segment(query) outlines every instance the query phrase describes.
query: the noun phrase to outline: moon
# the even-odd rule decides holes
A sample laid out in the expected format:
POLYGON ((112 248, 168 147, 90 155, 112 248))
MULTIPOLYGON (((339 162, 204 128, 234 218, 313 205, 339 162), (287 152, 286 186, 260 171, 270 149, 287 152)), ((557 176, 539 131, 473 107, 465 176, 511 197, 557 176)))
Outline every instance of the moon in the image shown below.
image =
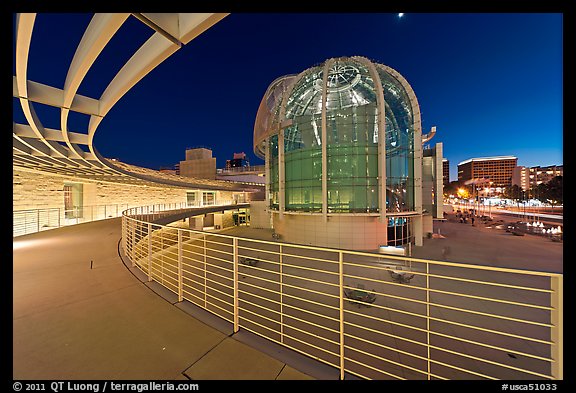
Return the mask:
POLYGON ((401 18, 404 16, 404 13, 398 13, 398 17, 401 18))

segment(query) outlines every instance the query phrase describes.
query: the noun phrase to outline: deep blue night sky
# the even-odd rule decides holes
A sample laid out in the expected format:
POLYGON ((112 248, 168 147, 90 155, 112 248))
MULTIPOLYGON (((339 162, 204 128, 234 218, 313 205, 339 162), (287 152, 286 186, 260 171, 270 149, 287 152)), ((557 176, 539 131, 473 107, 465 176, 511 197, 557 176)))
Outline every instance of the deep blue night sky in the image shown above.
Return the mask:
MULTIPOLYGON (((424 134, 437 125, 437 133, 430 143, 444 142, 444 157, 450 160, 452 181, 457 179, 457 164, 467 158, 500 155, 516 155, 520 166, 563 164, 563 71, 562 14, 542 13, 441 14, 407 13, 400 19, 397 14, 376 13, 366 14, 303 14, 233 13, 175 53, 143 79, 122 98, 103 120, 95 136, 95 146, 102 155, 136 165, 157 169, 161 166, 171 166, 183 159, 187 147, 204 146, 212 149, 219 168, 236 152, 246 151, 252 164, 263 163, 252 153, 252 137, 255 115, 262 96, 271 81, 282 75, 296 73, 332 57, 360 55, 392 67, 401 73, 412 86, 420 103, 424 134)), ((92 14, 38 14, 33 34, 28 75, 30 80, 62 88, 70 62, 92 14)), ((117 71, 138 47, 153 33, 132 15, 89 72, 78 93, 98 99, 117 71)), ((59 128, 59 110, 34 104, 45 127, 59 128)), ((86 132, 89 117, 75 114, 70 121, 71 131, 86 132)), ((24 122, 18 105, 14 105, 14 121, 24 122)))

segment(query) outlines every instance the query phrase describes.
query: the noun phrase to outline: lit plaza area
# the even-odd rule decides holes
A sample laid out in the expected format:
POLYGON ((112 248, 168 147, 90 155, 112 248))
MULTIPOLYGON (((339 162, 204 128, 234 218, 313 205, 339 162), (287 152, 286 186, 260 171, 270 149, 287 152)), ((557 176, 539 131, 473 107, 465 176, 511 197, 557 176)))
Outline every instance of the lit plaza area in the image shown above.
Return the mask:
MULTIPOLYGON (((12 380, 153 380, 157 381, 264 380, 498 380, 550 382, 564 380, 563 331, 563 207, 546 211, 525 205, 492 206, 488 194, 480 195, 480 184, 497 182, 503 196, 517 164, 516 156, 504 175, 476 174, 478 159, 471 159, 458 196, 447 196, 447 150, 450 143, 441 118, 429 118, 416 82, 409 82, 402 66, 371 55, 327 56, 293 68, 269 69, 257 92, 242 97, 223 73, 220 80, 196 72, 193 92, 171 79, 178 61, 199 62, 219 70, 210 58, 199 58, 207 42, 238 21, 232 13, 107 13, 63 15, 58 26, 80 34, 65 45, 58 41, 57 75, 40 73, 46 34, 60 20, 48 14, 22 13, 14 15, 13 138, 13 219, 12 380), (152 158, 164 143, 177 145, 186 134, 185 159, 173 167, 149 168, 136 158, 152 158), (221 145, 237 133, 253 152, 235 154, 220 169, 221 145), (211 93, 222 99, 216 119, 208 109, 179 107, 187 99, 213 103, 211 93), (233 112, 230 99, 251 101, 250 129, 240 126, 243 113, 233 112), (217 123, 236 116, 238 127, 226 135, 217 123), (165 68, 169 71, 153 85, 151 94, 139 88, 165 68), (158 110, 127 109, 140 93, 145 95, 139 105, 158 110), (168 120, 177 111, 185 120, 176 126, 168 120)), ((395 23, 408 16, 394 13, 395 23)), ((490 159, 490 170, 501 169, 490 159)))

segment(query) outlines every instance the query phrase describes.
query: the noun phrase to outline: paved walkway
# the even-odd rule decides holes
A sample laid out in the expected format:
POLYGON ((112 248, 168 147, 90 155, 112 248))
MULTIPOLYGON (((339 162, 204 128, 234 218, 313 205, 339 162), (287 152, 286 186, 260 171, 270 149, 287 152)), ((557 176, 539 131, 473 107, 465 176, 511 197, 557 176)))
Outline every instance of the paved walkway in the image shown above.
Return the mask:
POLYGON ((152 291, 157 284, 142 283, 124 266, 118 254, 118 241, 121 235, 121 222, 121 218, 94 222, 18 237, 13 241, 13 379, 18 380, 35 379, 58 380, 83 379, 133 380, 222 379, 312 379, 287 363, 294 364, 323 379, 337 379, 336 372, 306 364, 306 359, 262 342, 248 333, 235 334, 213 327, 190 315, 194 311, 176 307, 152 291))

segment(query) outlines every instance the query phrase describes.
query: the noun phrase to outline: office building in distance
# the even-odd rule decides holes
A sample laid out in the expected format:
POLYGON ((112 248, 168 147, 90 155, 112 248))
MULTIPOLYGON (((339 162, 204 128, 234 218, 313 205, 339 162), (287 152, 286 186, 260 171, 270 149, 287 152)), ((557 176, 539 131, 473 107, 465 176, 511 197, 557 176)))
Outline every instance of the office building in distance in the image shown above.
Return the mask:
POLYGON ((533 167, 517 166, 513 172, 513 183, 521 187, 524 192, 539 185, 540 184, 549 182, 553 178, 557 176, 563 176, 563 165, 553 165, 544 167, 538 166, 533 167))
POLYGON ((488 187, 491 192, 502 193, 506 187, 512 186, 512 178, 514 169, 517 165, 517 157, 513 156, 497 156, 493 157, 473 158, 463 161, 458 164, 458 181, 462 183, 467 183, 474 182, 484 188, 488 187))
POLYGON ((449 168, 449 160, 445 158, 444 157, 442 161, 443 169, 443 185, 446 186, 450 183, 449 168))

